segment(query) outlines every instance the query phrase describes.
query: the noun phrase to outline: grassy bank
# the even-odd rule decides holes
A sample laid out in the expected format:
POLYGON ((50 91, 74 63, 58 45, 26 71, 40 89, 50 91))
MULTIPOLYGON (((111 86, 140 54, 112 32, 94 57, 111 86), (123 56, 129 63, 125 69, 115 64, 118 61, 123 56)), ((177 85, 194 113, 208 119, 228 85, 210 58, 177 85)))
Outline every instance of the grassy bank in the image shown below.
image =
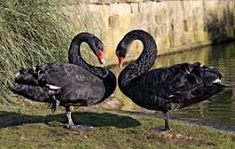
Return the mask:
POLYGON ((0 147, 3 148, 60 148, 103 148, 101 149, 110 148, 199 148, 235 148, 235 135, 233 134, 222 132, 215 129, 195 125, 175 120, 171 121, 172 131, 165 133, 153 131, 150 129, 159 126, 163 124, 163 120, 135 115, 120 114, 118 111, 106 111, 94 109, 82 109, 79 111, 74 112, 73 116, 76 123, 80 122, 84 124, 96 126, 94 128, 88 131, 80 132, 73 132, 63 128, 63 124, 65 121, 62 109, 53 114, 43 105, 34 106, 21 104, 21 106, 0 106, 0 147))

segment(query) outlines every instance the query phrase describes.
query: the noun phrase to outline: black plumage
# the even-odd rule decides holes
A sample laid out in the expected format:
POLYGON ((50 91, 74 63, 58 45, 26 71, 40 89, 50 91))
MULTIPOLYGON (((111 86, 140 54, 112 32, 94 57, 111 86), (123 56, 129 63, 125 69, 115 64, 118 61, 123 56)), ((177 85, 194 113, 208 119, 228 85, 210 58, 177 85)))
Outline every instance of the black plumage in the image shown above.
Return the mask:
POLYGON ((71 43, 69 50, 69 63, 57 64, 44 64, 38 65, 34 68, 22 69, 18 72, 15 78, 15 83, 11 86, 11 90, 15 93, 22 95, 34 101, 47 102, 51 103, 51 107, 54 111, 59 105, 66 107, 66 114, 68 121, 68 126, 70 129, 79 130, 87 127, 80 125, 74 125, 71 117, 71 113, 70 106, 74 105, 79 106, 87 106, 101 102, 112 94, 116 87, 116 78, 114 74, 109 70, 104 68, 91 66, 90 64, 86 63, 80 55, 80 44, 83 42, 87 42, 93 52, 99 59, 100 63, 104 63, 103 56, 103 44, 98 38, 93 35, 89 33, 81 33, 74 37, 71 43))
POLYGON ((153 37, 149 34, 144 31, 140 30, 133 30, 125 35, 123 39, 119 43, 116 50, 116 54, 119 60, 119 65, 122 65, 124 59, 127 53, 128 46, 135 40, 139 40, 142 41, 144 47, 143 51, 137 60, 133 63, 128 65, 120 74, 118 78, 118 83, 119 87, 124 94, 129 97, 132 101, 138 105, 147 109, 153 110, 157 110, 161 111, 166 114, 165 123, 165 130, 170 129, 168 123, 168 110, 179 109, 204 100, 219 92, 223 90, 223 85, 221 85, 221 75, 218 70, 212 67, 203 66, 198 62, 192 64, 186 63, 177 64, 167 67, 150 70, 154 63, 157 57, 157 46, 153 37))

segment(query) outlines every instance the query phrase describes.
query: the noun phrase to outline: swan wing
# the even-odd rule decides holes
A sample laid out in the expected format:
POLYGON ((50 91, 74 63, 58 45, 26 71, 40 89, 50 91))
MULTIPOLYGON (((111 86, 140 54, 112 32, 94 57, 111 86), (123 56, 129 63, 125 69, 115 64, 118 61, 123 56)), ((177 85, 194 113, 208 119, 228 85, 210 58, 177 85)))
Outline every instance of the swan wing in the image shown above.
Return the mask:
POLYGON ((221 74, 214 68, 207 67, 205 66, 201 66, 200 63, 188 64, 190 63, 184 63, 180 64, 177 64, 170 67, 156 69, 150 72, 146 77, 150 77, 151 76, 155 78, 155 80, 153 83, 154 88, 158 88, 158 92, 162 94, 165 98, 177 97, 187 99, 192 99, 198 97, 200 97, 207 94, 213 94, 209 91, 212 89, 213 91, 213 86, 219 85, 220 80, 221 78, 221 74))
POLYGON ((92 78, 97 78, 98 80, 98 77, 97 77, 90 72, 76 65, 70 64, 43 64, 45 65, 41 65, 38 69, 37 72, 39 72, 38 77, 42 82, 46 82, 46 83, 61 87, 62 87, 72 82, 77 82, 81 83, 89 81, 92 78))
POLYGON ((27 69, 20 73, 16 78, 16 84, 13 85, 12 90, 17 93, 34 100, 38 100, 38 98, 42 96, 44 101, 49 97, 49 90, 51 90, 56 94, 58 98, 65 103, 77 102, 81 101, 85 101, 89 104, 90 103, 96 102, 104 97, 105 91, 105 87, 102 79, 101 79, 90 72, 76 65, 70 64, 45 64, 38 66, 35 70, 27 69))
POLYGON ((166 67, 152 70, 132 80, 128 87, 129 89, 128 93, 129 97, 135 97, 137 104, 142 105, 146 105, 149 109, 154 109, 154 107, 163 107, 168 109, 171 108, 181 108, 187 105, 201 101, 217 93, 222 90, 222 85, 215 80, 221 79, 221 75, 216 69, 207 67, 206 66, 202 66, 198 63, 191 64, 187 63, 183 63, 181 64, 177 64, 170 67, 166 67), (178 104, 167 108, 168 105, 172 106, 172 103, 178 104))
POLYGON ((65 86, 62 88, 57 96, 58 99, 64 103, 77 103, 80 105, 86 106, 92 104, 99 102, 104 96, 105 92, 105 88, 104 88, 103 84, 100 83, 100 81, 96 81, 94 79, 92 85, 89 81, 89 84, 88 82, 80 84, 81 83, 75 84, 76 83, 69 84, 65 86), (100 87, 97 87, 98 86, 100 87))
POLYGON ((61 87, 61 91, 59 93, 58 98, 59 98, 65 102, 75 102, 78 100, 86 100, 89 102, 93 102, 90 100, 96 100, 100 99, 104 96, 105 88, 102 79, 101 79, 90 72, 76 65, 70 64, 54 64, 43 68, 43 72, 44 70, 46 77, 45 75, 48 84, 52 84, 56 86, 61 87))

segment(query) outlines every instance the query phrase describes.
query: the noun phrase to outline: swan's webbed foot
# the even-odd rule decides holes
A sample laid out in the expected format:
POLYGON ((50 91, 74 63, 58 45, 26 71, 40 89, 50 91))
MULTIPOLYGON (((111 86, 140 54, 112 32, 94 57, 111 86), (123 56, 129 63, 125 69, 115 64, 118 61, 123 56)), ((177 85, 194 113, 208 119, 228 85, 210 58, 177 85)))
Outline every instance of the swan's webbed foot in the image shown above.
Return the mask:
POLYGON ((81 125, 67 124, 66 127, 71 130, 74 131, 84 131, 94 128, 92 126, 82 125, 81 125))
POLYGON ((152 129, 153 131, 162 132, 167 132, 171 130, 169 127, 163 126, 159 126, 161 127, 157 127, 152 129))

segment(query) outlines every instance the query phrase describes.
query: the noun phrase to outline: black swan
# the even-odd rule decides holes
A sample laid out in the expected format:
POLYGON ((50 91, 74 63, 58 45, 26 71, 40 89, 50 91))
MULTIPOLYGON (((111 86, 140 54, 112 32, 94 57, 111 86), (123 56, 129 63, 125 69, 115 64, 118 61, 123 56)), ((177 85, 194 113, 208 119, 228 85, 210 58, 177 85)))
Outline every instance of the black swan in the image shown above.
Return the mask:
POLYGON ((118 78, 118 84, 121 91, 135 103, 140 106, 150 110, 155 110, 162 111, 164 114, 165 126, 163 130, 169 130, 168 119, 169 119, 168 110, 179 109, 204 100, 221 91, 222 91, 224 86, 221 83, 221 75, 218 70, 212 67, 202 66, 197 62, 192 64, 186 63, 176 64, 170 67, 166 67, 150 70, 154 63, 157 57, 157 46, 154 39, 151 35, 146 32, 142 30, 133 30, 126 34, 123 38, 119 43, 116 50, 116 54, 118 58, 120 67, 122 66, 124 58, 125 58, 128 50, 128 46, 135 40, 140 40, 143 44, 143 50, 141 54, 137 60, 133 63, 128 65, 124 69, 120 74, 118 78))
POLYGON ((74 125, 71 115, 71 105, 80 106, 86 106, 94 104, 101 102, 106 98, 110 96, 114 91, 116 87, 116 78, 114 74, 109 70, 104 68, 92 66, 84 61, 80 54, 80 46, 82 42, 86 42, 89 46, 93 52, 98 58, 100 63, 104 63, 103 50, 103 44, 97 37, 90 33, 80 33, 74 37, 71 43, 69 50, 69 63, 57 64, 46 64, 38 65, 34 68, 22 69, 16 74, 15 81, 10 87, 13 92, 24 96, 30 99, 35 101, 46 102, 50 103, 50 107, 53 111, 56 110, 57 106, 61 106, 65 107, 66 111, 66 115, 68 122, 68 128, 74 130, 80 130, 85 129, 90 127, 88 126, 78 125, 74 125))

